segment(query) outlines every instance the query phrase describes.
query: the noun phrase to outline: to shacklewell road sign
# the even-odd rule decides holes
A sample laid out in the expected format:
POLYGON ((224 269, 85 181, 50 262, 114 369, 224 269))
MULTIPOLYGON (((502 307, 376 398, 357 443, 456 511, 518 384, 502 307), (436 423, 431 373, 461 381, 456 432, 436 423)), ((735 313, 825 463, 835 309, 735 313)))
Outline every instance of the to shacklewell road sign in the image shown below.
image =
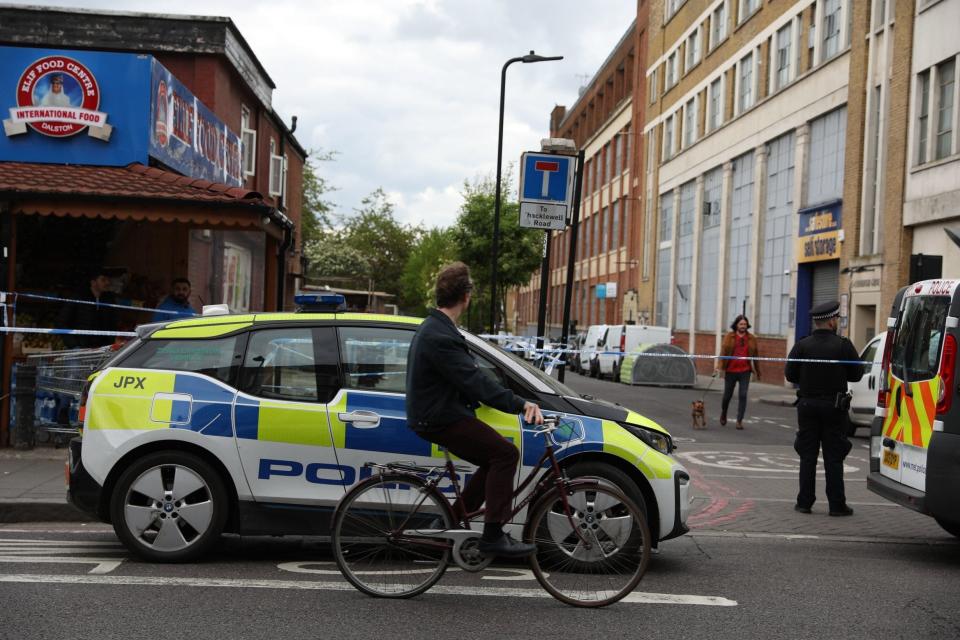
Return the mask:
POLYGON ((527 152, 522 155, 520 185, 520 227, 561 230, 565 227, 572 199, 575 163, 573 157, 550 154, 527 152))

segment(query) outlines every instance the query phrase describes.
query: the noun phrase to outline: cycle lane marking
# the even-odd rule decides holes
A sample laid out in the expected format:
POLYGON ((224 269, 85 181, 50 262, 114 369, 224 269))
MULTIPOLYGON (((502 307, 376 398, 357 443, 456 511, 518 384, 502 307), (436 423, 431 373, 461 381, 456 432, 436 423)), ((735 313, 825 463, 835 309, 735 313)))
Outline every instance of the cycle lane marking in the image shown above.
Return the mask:
POLYGON ((103 554, 126 554, 125 550, 119 543, 104 541, 37 540, 9 538, 0 538, 0 563, 41 564, 91 564, 95 566, 88 573, 93 574, 103 574, 111 572, 120 566, 126 558, 107 557, 103 554))
MULTIPOLYGON (((41 574, 9 574, 0 576, 0 583, 27 583, 120 586, 137 586, 223 588, 276 589, 287 590, 357 591, 345 582, 297 581, 289 580, 221 579, 199 578, 126 576, 86 575, 68 576, 41 574)), ((668 604, 710 606, 738 606, 738 602, 724 597, 687 594, 672 594, 632 592, 619 602, 635 604, 668 604)), ((553 599, 548 593, 541 589, 519 589, 486 587, 482 588, 451 586, 434 586, 427 594, 445 595, 553 599)))

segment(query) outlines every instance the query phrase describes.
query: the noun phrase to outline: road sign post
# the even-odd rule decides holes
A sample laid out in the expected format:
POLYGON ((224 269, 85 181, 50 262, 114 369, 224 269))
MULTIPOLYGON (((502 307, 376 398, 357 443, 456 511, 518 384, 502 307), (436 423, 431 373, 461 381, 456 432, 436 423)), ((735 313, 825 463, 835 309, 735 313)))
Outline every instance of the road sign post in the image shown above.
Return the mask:
MULTIPOLYGON (((577 240, 579 221, 579 212, 582 187, 583 167, 586 153, 582 149, 578 152, 575 176, 573 200, 571 210, 571 219, 570 238, 562 318, 561 343, 565 349, 569 349, 570 316, 577 246, 577 240)), ((565 364, 560 364, 558 371, 558 380, 563 383, 565 379, 565 364)), ((562 362, 570 359, 571 353, 565 353, 562 362)))

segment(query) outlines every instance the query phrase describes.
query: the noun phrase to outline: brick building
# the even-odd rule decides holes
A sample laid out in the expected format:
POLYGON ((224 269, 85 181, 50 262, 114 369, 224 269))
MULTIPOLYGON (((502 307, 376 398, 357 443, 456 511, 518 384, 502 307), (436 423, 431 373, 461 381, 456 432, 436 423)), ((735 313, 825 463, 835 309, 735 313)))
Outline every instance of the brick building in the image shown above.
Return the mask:
MULTIPOLYGON (((852 12, 852 0, 807 0, 789 3, 754 0, 715 0, 708 2, 669 0, 650 2, 650 39, 646 67, 647 102, 644 131, 647 147, 644 180, 650 225, 645 228, 641 268, 640 309, 651 314, 655 324, 672 326, 678 344, 695 353, 714 353, 733 316, 745 311, 760 339, 761 355, 783 356, 795 340, 810 331, 808 309, 821 301, 837 297, 842 245, 844 162, 852 12)), ((764 365, 768 379, 776 379, 783 369, 764 365)), ((698 361, 700 372, 709 371, 710 361, 698 361)))
MULTIPOLYGON (((580 329, 592 324, 634 322, 639 320, 636 304, 637 280, 633 265, 637 265, 636 252, 640 239, 636 220, 639 209, 633 193, 634 160, 636 156, 636 107, 633 96, 645 39, 645 19, 642 14, 627 30, 571 108, 555 106, 550 119, 550 137, 572 139, 585 153, 571 311, 571 319, 580 329)), ((558 338, 560 333, 572 229, 551 233, 549 288, 547 300, 547 333, 558 338)), ((540 292, 540 274, 538 269, 527 285, 515 292, 516 300, 513 322, 517 332, 530 335, 535 333, 540 292)))
MULTIPOLYGON (((155 307, 169 291, 173 277, 188 277, 193 285, 192 307, 224 301, 237 311, 290 308, 300 273, 300 225, 302 174, 306 153, 270 104, 274 83, 230 18, 167 15, 4 6, 0 10, 0 82, 6 89, 4 135, 0 137, 0 232, 9 251, 2 265, 3 290, 19 294, 15 306, 20 326, 56 327, 60 303, 38 302, 24 293, 74 298, 88 290, 91 271, 108 269, 115 293, 125 305, 155 307)), ((152 319, 149 312, 125 311, 118 317, 118 331, 152 319)), ((8 334, 4 344, 4 377, 9 375, 11 359, 21 354, 23 345, 8 334)), ((56 336, 44 336, 44 348, 59 348, 56 336)), ((4 409, 0 440, 3 445, 7 413, 4 409)))

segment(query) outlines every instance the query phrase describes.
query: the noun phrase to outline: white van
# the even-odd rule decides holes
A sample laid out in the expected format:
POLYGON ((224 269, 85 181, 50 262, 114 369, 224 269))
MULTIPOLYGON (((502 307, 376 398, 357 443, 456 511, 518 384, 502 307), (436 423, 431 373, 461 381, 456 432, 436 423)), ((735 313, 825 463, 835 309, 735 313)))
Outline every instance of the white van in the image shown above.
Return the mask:
POLYGON ((852 394, 851 404, 849 412, 849 428, 848 435, 853 435, 857 428, 869 428, 872 424, 877 403, 878 385, 881 379, 883 351, 887 332, 882 332, 871 339, 860 353, 860 361, 873 362, 866 371, 860 381, 848 383, 848 387, 852 394))
POLYGON ((624 353, 628 353, 641 344, 671 344, 671 334, 670 327, 638 325, 611 325, 608 329, 603 347, 597 358, 598 364, 598 373, 600 377, 609 376, 615 381, 619 381, 620 371, 624 353))
POLYGON ((605 342, 608 325, 590 325, 587 330, 586 336, 581 348, 580 359, 580 373, 593 377, 597 377, 599 373, 597 358, 598 349, 602 349, 605 342))

